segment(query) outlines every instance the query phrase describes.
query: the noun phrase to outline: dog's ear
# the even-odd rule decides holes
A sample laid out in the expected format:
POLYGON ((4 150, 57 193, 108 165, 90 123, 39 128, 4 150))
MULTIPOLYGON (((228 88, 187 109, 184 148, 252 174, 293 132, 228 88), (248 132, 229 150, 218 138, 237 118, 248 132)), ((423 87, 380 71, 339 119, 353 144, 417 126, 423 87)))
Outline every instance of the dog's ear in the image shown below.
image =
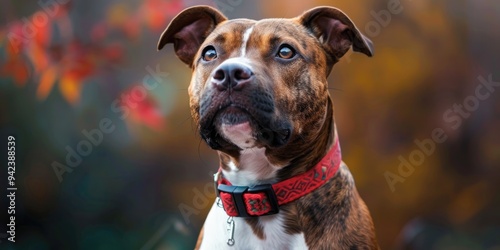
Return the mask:
POLYGON ((305 13, 298 17, 298 21, 307 28, 322 42, 324 47, 328 53, 334 56, 336 60, 340 59, 349 49, 352 45, 354 51, 363 53, 371 57, 373 54, 373 45, 371 41, 363 35, 360 32, 347 15, 337 8, 324 6, 326 7, 317 7, 305 12, 305 13))
POLYGON ((207 6, 196 6, 186 9, 173 18, 172 20, 160 37, 157 47, 160 51, 167 43, 173 43, 176 55, 185 63, 192 67, 193 60, 200 46, 206 38, 215 28, 218 24, 228 19, 224 15, 214 8, 207 6))

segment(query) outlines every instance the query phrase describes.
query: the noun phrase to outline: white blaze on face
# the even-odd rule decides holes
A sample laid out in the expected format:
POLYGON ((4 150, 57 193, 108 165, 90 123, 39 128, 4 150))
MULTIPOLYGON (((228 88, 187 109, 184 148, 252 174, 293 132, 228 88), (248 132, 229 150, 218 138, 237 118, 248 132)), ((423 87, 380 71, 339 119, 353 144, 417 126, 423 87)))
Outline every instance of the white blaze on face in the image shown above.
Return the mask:
POLYGON ((241 57, 244 57, 246 53, 246 49, 249 38, 253 30, 254 26, 252 26, 246 30, 243 35, 241 51, 241 57))
MULTIPOLYGON (((253 131, 248 121, 244 123, 234 125, 222 124, 221 129, 221 134, 228 140, 240 148, 243 149, 251 148, 255 146, 256 139, 253 134, 253 131)), ((252 25, 243 33, 241 49, 241 55, 238 57, 228 59, 222 63, 238 63, 243 64, 252 70, 248 59, 244 57, 246 53, 246 48, 251 34, 253 30, 254 26, 252 25)))

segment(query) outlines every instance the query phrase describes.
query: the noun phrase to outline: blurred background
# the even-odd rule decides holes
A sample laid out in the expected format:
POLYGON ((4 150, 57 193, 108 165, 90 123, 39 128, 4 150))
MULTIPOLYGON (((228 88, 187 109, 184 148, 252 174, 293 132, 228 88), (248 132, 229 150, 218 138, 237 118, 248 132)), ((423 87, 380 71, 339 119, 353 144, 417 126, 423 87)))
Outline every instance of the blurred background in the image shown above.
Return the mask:
POLYGON ((171 46, 157 53, 156 44, 159 36, 170 20, 185 7, 200 4, 216 6, 230 18, 293 17, 316 5, 336 6, 349 15, 363 33, 375 43, 375 57, 349 52, 335 67, 329 79, 344 158, 353 173, 359 191, 372 213, 380 245, 384 249, 500 249, 500 82, 500 31, 500 2, 481 0, 375 0, 336 1, 150 0, 54 0, 24 1, 0 0, 0 142, 3 152, 7 152, 7 137, 12 134, 16 139, 16 244, 7 241, 7 167, 0 172, 0 249, 191 249, 214 197, 211 180, 218 167, 217 155, 201 141, 190 118, 187 91, 191 71, 177 59, 171 46), (442 140, 432 141, 436 132, 442 140))

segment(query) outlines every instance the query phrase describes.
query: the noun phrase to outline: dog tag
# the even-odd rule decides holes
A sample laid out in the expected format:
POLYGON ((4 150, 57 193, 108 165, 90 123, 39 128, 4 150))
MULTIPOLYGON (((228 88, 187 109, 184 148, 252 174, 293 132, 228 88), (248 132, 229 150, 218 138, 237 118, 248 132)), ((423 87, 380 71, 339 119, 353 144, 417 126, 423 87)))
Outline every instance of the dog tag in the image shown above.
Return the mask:
POLYGON ((235 221, 234 223, 233 217, 228 217, 227 223, 228 239, 227 243, 229 246, 233 246, 235 244, 234 235, 235 221))

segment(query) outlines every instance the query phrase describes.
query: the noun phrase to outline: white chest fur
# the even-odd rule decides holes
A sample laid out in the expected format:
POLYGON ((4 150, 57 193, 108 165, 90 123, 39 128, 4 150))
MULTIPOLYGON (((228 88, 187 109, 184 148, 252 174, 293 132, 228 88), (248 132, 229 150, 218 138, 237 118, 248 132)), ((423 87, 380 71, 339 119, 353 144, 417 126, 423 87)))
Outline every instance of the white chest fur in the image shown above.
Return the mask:
MULTIPOLYGON (((264 239, 259 238, 253 231, 250 225, 242 218, 234 217, 234 246, 227 245, 229 237, 228 226, 228 216, 224 209, 214 204, 205 222, 203 232, 203 238, 199 249, 206 250, 221 250, 225 249, 232 250, 287 250, 292 249, 297 250, 308 249, 303 234, 289 234, 285 232, 283 220, 283 214, 278 214, 260 217, 259 224, 263 229, 264 239)), ((241 148, 239 160, 237 166, 232 160, 228 164, 229 169, 222 171, 225 178, 230 181, 233 185, 246 186, 251 186, 262 183, 272 183, 280 166, 272 165, 268 160, 265 154, 266 149, 264 147, 260 148, 255 147, 255 139, 252 130, 248 122, 236 125, 222 125, 222 135, 227 139, 236 145, 241 148)), ((248 30, 245 40, 250 35, 251 29, 248 30)), ((243 46, 242 53, 245 51, 243 46)))
POLYGON ((291 235, 286 233, 284 228, 282 215, 279 214, 262 217, 259 223, 263 227, 265 238, 261 239, 255 235, 251 227, 245 222, 243 218, 233 218, 235 223, 234 236, 235 242, 233 246, 229 246, 227 242, 229 238, 229 234, 227 230, 227 223, 228 217, 223 209, 214 204, 204 224, 204 229, 203 240, 200 249, 205 250, 221 250, 225 249, 232 250, 267 250, 271 249, 276 250, 287 249, 299 250, 304 249, 308 249, 303 234, 295 234, 291 235))

